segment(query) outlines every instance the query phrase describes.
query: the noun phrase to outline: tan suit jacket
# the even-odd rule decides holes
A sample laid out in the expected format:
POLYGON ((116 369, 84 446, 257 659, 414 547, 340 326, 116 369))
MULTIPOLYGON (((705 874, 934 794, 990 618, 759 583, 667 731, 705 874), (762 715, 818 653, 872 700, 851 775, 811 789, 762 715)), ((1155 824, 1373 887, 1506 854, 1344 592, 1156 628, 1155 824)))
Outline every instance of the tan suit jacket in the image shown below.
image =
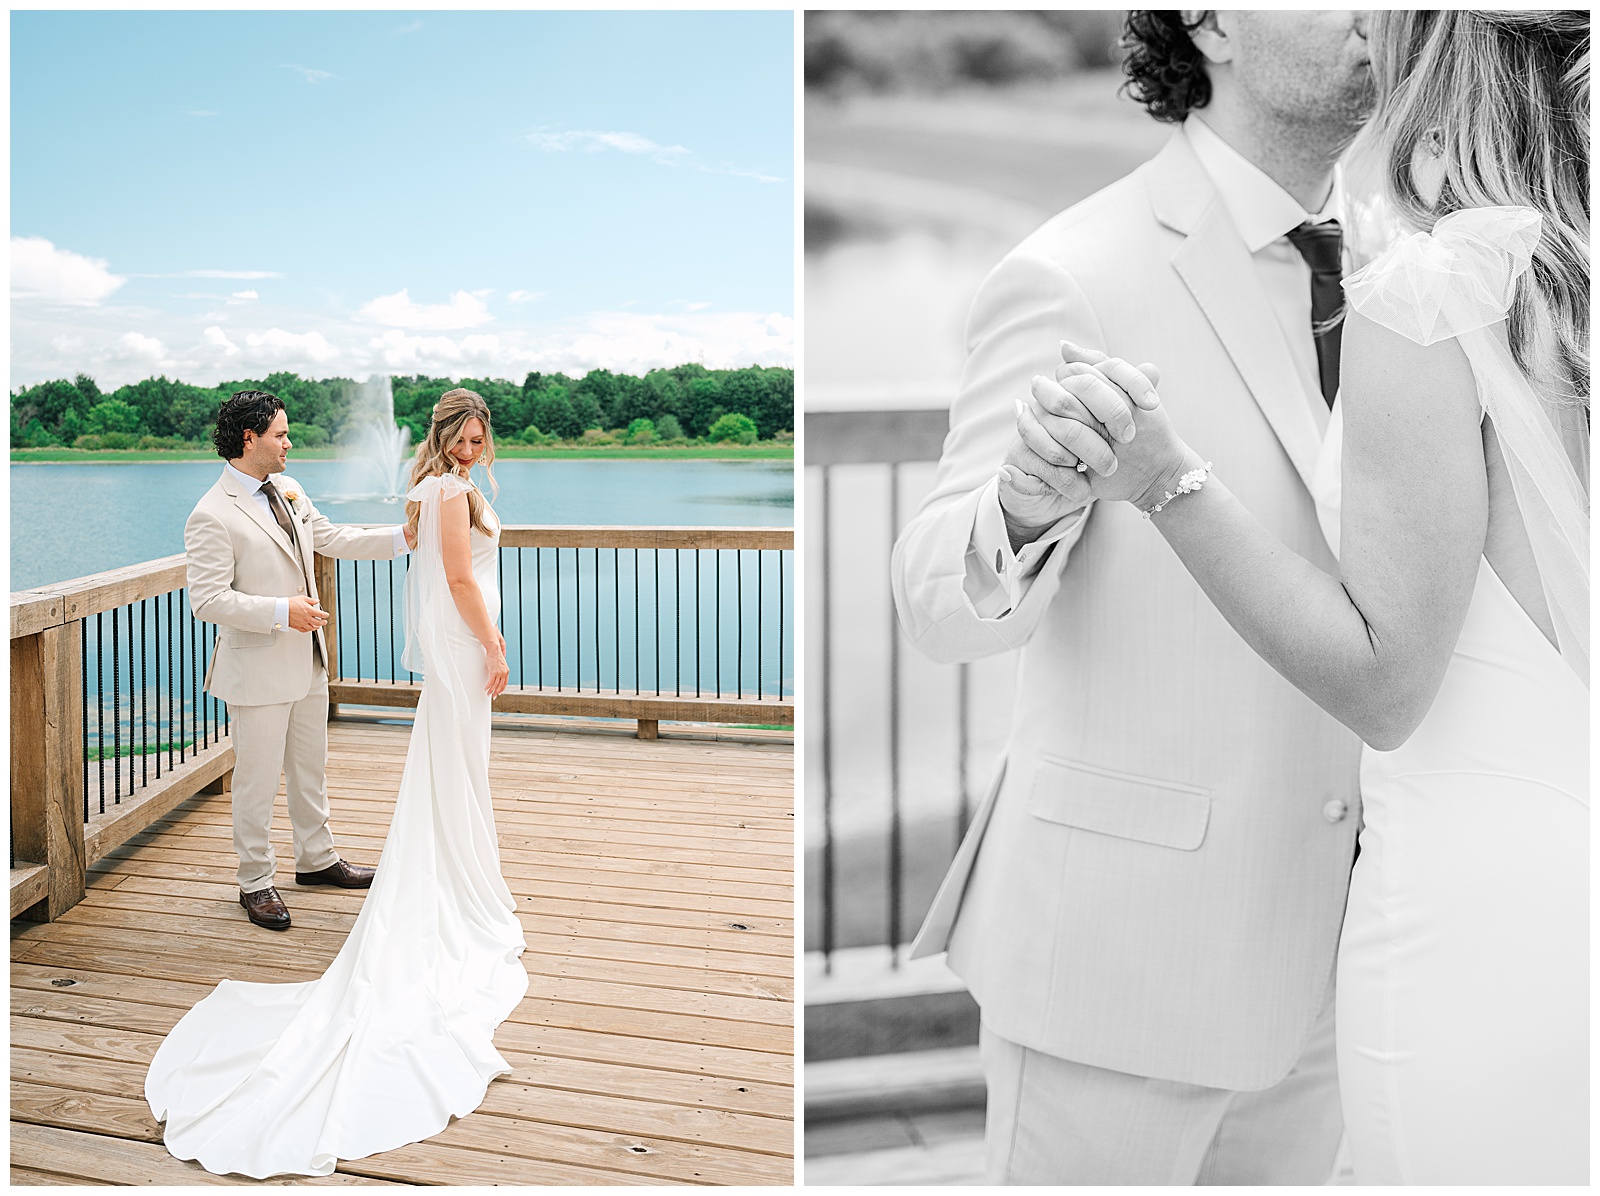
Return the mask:
POLYGON ((297 531, 298 551, 271 515, 263 511, 250 492, 226 470, 195 507, 185 525, 189 601, 196 618, 219 625, 217 644, 204 683, 206 691, 230 705, 262 705, 293 702, 305 697, 312 688, 314 667, 310 636, 316 634, 325 661, 328 646, 322 632, 296 632, 287 626, 274 630, 274 613, 278 597, 305 595, 318 598, 313 553, 346 559, 392 559, 395 537, 391 527, 373 529, 333 525, 316 509, 300 485, 283 473, 273 479, 281 495, 299 496, 286 504, 297 531))
POLYGON ((1156 530, 1129 504, 1095 504, 1076 533, 1056 544, 1013 611, 983 619, 962 586, 974 521, 1015 431, 1015 404, 1035 374, 1053 374, 1061 338, 1164 369, 1160 393, 1178 429, 1248 508, 1293 551, 1334 570, 1307 488, 1321 440, 1289 346, 1229 214, 1182 134, 1137 171, 1046 223, 1003 259, 978 291, 968 326, 969 355, 933 491, 898 540, 894 560, 895 599, 908 637, 933 658, 955 662, 1021 647, 1016 709, 999 779, 978 812, 913 950, 918 955, 946 949, 995 1033, 1041 1052, 1118 1072, 1244 1091, 1277 1083, 1298 1059, 1329 992, 1359 814, 1357 739, 1263 663, 1221 618, 1156 530))

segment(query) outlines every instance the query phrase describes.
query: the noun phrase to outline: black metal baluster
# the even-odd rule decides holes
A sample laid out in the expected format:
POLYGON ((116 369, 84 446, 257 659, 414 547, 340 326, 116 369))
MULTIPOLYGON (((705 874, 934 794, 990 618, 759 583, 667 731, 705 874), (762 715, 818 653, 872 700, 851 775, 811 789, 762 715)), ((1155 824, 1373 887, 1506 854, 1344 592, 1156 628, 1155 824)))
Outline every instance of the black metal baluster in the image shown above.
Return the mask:
POLYGON ((543 624, 542 617, 542 547, 535 545, 536 603, 536 666, 539 691, 543 691, 543 679, 542 668, 543 664, 542 637, 543 624))
POLYGON ((156 644, 155 657, 155 669, 156 727, 157 741, 155 754, 156 776, 160 780, 162 763, 160 742, 161 710, 161 595, 155 597, 153 609, 154 619, 154 631, 156 644))
POLYGON ((197 687, 196 692, 196 702, 199 732, 203 747, 209 750, 211 745, 209 736, 210 728, 208 716, 208 696, 204 693, 200 680, 205 674, 210 623, 199 623, 196 629, 199 643, 199 654, 196 670, 197 687))
MULTIPOLYGON (((409 570, 411 566, 411 555, 407 554, 404 558, 403 571, 402 586, 404 589, 409 577, 409 570)), ((408 667, 407 671, 408 675, 408 684, 415 684, 414 672, 408 667)), ((413 613, 410 617, 416 617, 413 613)))
POLYGON ((712 673, 717 681, 717 697, 722 697, 722 548, 714 548, 715 555, 711 557, 712 575, 717 583, 717 611, 711 618, 715 620, 714 631, 714 642, 718 647, 714 649, 717 654, 712 661, 712 673))
POLYGON ((676 624, 675 629, 675 696, 681 696, 682 671, 681 667, 682 613, 681 549, 674 548, 675 582, 674 592, 676 624))
POLYGON ((80 704, 81 710, 82 732, 81 746, 82 754, 82 782, 84 817, 86 823, 89 818, 88 741, 87 695, 87 619, 81 619, 80 624, 80 691, 83 695, 83 700, 80 704))
POLYGON ((149 783, 148 764, 148 730, 149 726, 148 691, 147 599, 141 598, 140 603, 140 683, 141 717, 140 722, 141 744, 140 748, 141 762, 141 785, 147 788, 149 783))
POLYGON ((342 581, 339 560, 334 560, 334 591, 336 614, 339 623, 336 627, 336 645, 337 671, 341 678, 347 676, 343 664, 345 643, 347 638, 342 632, 342 626, 346 621, 342 590, 342 581))
POLYGON ((653 619, 654 625, 655 669, 655 690, 658 697, 661 693, 661 622, 660 599, 660 548, 652 549, 653 561, 653 579, 655 590, 654 613, 653 619))
POLYGON ((369 576, 371 589, 372 623, 372 635, 374 658, 373 682, 379 681, 379 641, 376 580, 376 559, 370 562, 369 576))
POLYGON ((640 625, 639 549, 635 547, 632 551, 633 555, 633 571, 635 586, 635 602, 634 606, 636 663, 634 692, 642 695, 643 689, 641 670, 640 625))
POLYGON ((522 547, 518 546, 515 551, 517 556, 518 602, 517 614, 518 642, 518 684, 520 689, 525 689, 525 677, 523 648, 524 634, 524 598, 522 556, 522 547))
POLYGON ((778 564, 778 655, 778 699, 782 701, 783 693, 784 623, 784 604, 785 596, 783 563, 784 557, 783 549, 777 552, 778 564))
POLYGON ((702 660, 701 629, 703 618, 701 598, 701 553, 698 548, 693 550, 694 554, 695 610, 694 638, 695 656, 695 689, 696 697, 701 697, 701 664, 702 660))
POLYGON ((97 706, 96 729, 97 739, 97 761, 99 812, 103 814, 105 810, 104 775, 104 712, 103 689, 103 614, 97 611, 95 618, 96 622, 97 706))
POLYGON ((394 635, 396 618, 393 558, 388 561, 388 574, 389 640, 391 656, 391 682, 397 682, 398 667, 395 652, 395 640, 394 635))
POLYGON ((191 608, 189 620, 190 674, 189 706, 191 711, 191 721, 196 748, 196 753, 198 757, 201 732, 198 720, 201 714, 201 708, 198 699, 200 681, 198 667, 197 633, 198 623, 191 608))
MULTIPOLYGON (((830 648, 832 615, 830 582, 831 532, 830 520, 831 484, 830 468, 824 464, 821 468, 820 504, 821 590, 821 651, 820 706, 824 841, 822 848, 822 946, 825 974, 831 974, 836 932, 834 898, 835 872, 833 811, 834 782, 832 753, 830 648)), ((780 554, 780 623, 782 612, 782 559, 780 554)), ((780 637, 780 696, 782 691, 781 642, 780 637)))
POLYGON ((113 695, 113 804, 120 804, 120 660, 118 611, 114 609, 110 612, 112 633, 113 695))
POLYGON ((742 700, 742 642, 743 620, 742 591, 742 549, 735 548, 736 574, 736 694, 742 700))
POLYGON ((174 766, 173 756, 177 738, 175 729, 176 717, 174 654, 174 597, 182 591, 167 591, 167 607, 168 623, 166 644, 167 648, 168 726, 168 768, 170 772, 174 766))
POLYGON ((556 645, 557 666, 556 687, 558 693, 563 687, 562 624, 561 620, 560 549, 558 545, 553 549, 555 562, 556 645))
POLYGON ((600 645, 600 579, 599 546, 593 546, 594 578, 593 590, 594 600, 594 638, 596 673, 595 678, 597 694, 600 690, 602 667, 600 645))
MULTIPOLYGON (((892 602, 889 609, 889 661, 890 679, 889 724, 889 782, 890 810, 888 940, 891 950, 891 968, 898 969, 902 913, 903 832, 900 793, 900 753, 899 624, 892 602)), ((899 464, 889 463, 889 548, 891 555, 897 534, 899 497, 899 464)))
POLYGON ((620 649, 620 592, 619 548, 613 547, 614 634, 615 688, 617 693, 621 694, 620 675, 621 660, 620 649))
POLYGON ((359 598, 359 572, 357 563, 351 562, 352 580, 352 624, 354 636, 353 653, 355 660, 355 679, 359 681, 361 674, 359 598))
POLYGON ((756 683, 755 694, 758 701, 765 697, 762 682, 764 611, 764 559, 763 550, 757 549, 755 554, 757 575, 756 662, 756 683))

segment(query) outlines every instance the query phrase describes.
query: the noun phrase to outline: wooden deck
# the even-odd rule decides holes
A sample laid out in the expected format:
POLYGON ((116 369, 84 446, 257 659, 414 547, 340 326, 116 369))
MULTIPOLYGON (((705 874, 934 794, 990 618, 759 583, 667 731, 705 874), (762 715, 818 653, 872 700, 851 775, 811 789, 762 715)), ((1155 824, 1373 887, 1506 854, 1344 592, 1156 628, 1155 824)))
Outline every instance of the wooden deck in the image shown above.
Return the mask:
MULTIPOLYGON (((491 772, 504 870, 526 932, 530 991, 494 1039, 515 1072, 492 1083, 483 1106, 429 1140, 342 1165, 319 1183, 490 1184, 788 1184, 793 1182, 793 752, 787 737, 771 731, 728 731, 641 741, 624 732, 579 733, 497 717, 491 772)), ((145 1070, 165 1032, 220 980, 295 981, 317 977, 338 950, 361 905, 363 893, 296 887, 281 794, 275 825, 280 887, 295 922, 284 934, 252 927, 237 902, 227 796, 201 794, 91 867, 87 898, 53 923, 12 922, 11 1180, 15 1185, 255 1183, 240 1176, 218 1177, 168 1156, 142 1093, 145 1070)), ((403 718, 384 722, 339 719, 331 724, 329 779, 335 836, 346 859, 377 863, 410 731, 403 718)))

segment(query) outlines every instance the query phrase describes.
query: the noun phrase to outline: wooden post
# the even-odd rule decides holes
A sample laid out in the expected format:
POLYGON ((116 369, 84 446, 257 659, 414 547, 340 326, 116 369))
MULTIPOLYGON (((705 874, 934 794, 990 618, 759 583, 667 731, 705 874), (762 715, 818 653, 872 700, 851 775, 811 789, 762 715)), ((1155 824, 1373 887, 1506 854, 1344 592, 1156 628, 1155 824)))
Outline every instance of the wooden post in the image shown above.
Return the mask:
POLYGON ((642 739, 653 740, 658 738, 659 719, 637 719, 637 738, 642 739))
POLYGON ((82 695, 78 687, 81 660, 80 627, 73 621, 11 640, 11 812, 14 849, 18 860, 46 866, 49 879, 44 898, 20 915, 33 920, 52 921, 81 900, 85 892, 85 850, 82 799, 82 695))
MULTIPOLYGON (((336 580, 337 560, 317 553, 314 557, 315 583, 320 605, 328 615, 328 621, 324 629, 324 639, 328 655, 326 665, 329 682, 339 679, 337 632, 337 585, 336 580)), ((328 719, 334 719, 338 713, 338 703, 330 701, 328 708, 328 719)))

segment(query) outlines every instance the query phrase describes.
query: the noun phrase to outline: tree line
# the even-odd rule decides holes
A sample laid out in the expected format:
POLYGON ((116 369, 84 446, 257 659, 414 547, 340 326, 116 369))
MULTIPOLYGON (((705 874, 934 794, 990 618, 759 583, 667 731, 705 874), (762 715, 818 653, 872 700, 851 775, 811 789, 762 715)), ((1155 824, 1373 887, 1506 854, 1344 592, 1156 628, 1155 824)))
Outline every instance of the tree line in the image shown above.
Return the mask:
MULTIPOLYGON (((596 368, 578 379, 559 373, 528 373, 521 384, 500 379, 393 377, 395 422, 410 429, 413 443, 425 435, 433 405, 445 391, 461 385, 481 394, 489 406, 497 441, 538 444, 571 441, 625 442, 770 439, 794 432, 793 370, 779 367, 712 370, 693 363, 633 376, 596 368)), ((220 402, 241 389, 265 389, 283 399, 291 421, 290 438, 304 448, 340 442, 353 428, 359 385, 347 378, 313 379, 278 371, 263 378, 202 387, 162 376, 128 384, 106 394, 89 375, 44 382, 12 392, 10 430, 12 447, 153 448, 209 446, 220 402)))

